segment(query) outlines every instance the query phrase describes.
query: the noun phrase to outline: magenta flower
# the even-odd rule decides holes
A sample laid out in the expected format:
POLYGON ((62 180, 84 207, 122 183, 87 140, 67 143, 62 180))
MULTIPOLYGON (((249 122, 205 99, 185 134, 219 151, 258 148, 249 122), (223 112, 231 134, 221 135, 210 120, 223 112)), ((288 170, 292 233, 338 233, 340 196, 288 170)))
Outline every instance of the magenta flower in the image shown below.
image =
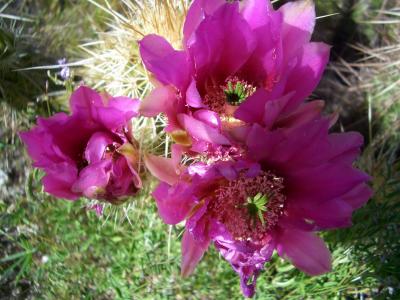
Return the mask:
POLYGON ((99 94, 87 87, 82 86, 71 95, 70 105, 72 114, 58 113, 49 118, 38 118, 38 125, 29 131, 21 132, 20 135, 27 148, 29 154, 34 161, 34 166, 44 170, 46 175, 43 179, 45 191, 57 197, 74 200, 82 196, 103 200, 113 203, 119 203, 127 196, 135 194, 141 187, 141 180, 137 172, 138 166, 137 146, 129 129, 128 122, 138 115, 139 101, 124 97, 113 98, 99 94))
POLYGON ((269 96, 263 100, 280 98, 284 96, 289 98, 284 108, 285 112, 293 111, 309 96, 318 83, 329 58, 329 47, 322 43, 310 42, 315 20, 315 10, 312 1, 302 0, 286 4, 276 11, 268 1, 262 0, 233 1, 217 0, 195 0, 189 9, 184 28, 183 50, 175 50, 164 38, 154 35, 146 36, 140 43, 140 52, 146 68, 152 73, 156 81, 156 88, 142 103, 141 110, 144 115, 153 116, 159 113, 165 113, 168 118, 169 125, 166 129, 178 144, 197 152, 207 151, 210 145, 231 145, 238 126, 243 124, 237 119, 236 110, 247 103, 246 99, 257 90, 266 90, 269 96))
MULTIPOLYGON (((369 176, 353 167, 353 162, 359 153, 364 139, 357 133, 328 134, 333 118, 320 117, 321 101, 316 101, 301 105, 291 113, 286 113, 284 107, 290 97, 266 101, 265 110, 260 111, 261 120, 245 128, 245 134, 238 137, 242 144, 242 150, 230 156, 220 155, 205 162, 198 162, 186 168, 178 165, 179 159, 174 151, 172 160, 148 155, 146 164, 151 172, 162 181, 154 192, 160 216, 168 224, 176 224, 186 219, 186 228, 182 241, 182 258, 181 269, 184 277, 192 272, 211 242, 240 276, 242 292, 249 298, 254 295, 257 277, 275 249, 282 258, 288 260, 301 270, 310 275, 319 275, 331 270, 331 258, 329 250, 315 232, 325 230, 350 226, 352 213, 368 200, 372 192, 367 183, 369 176)), ((259 90, 250 100, 256 105, 268 92, 259 90)), ((253 111, 242 110, 242 117, 252 120, 259 115, 253 111)))

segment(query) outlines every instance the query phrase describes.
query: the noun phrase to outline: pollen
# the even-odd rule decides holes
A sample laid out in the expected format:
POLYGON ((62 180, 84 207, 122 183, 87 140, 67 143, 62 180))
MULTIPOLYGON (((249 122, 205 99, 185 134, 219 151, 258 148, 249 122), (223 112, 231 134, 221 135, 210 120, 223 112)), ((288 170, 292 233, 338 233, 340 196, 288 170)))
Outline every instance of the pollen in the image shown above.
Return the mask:
POLYGON ((226 79, 223 85, 210 84, 206 85, 206 93, 204 97, 204 104, 207 105, 210 110, 214 111, 222 116, 231 117, 235 111, 234 107, 238 106, 246 100, 250 96, 256 91, 256 87, 243 80, 241 80, 235 76, 226 79))
POLYGON ((227 78, 225 86, 222 87, 225 95, 226 96, 226 100, 230 105, 237 106, 241 104, 243 102, 250 96, 254 93, 256 89, 250 84, 236 77, 227 78))
POLYGON ((237 180, 229 181, 226 185, 222 186, 216 191, 214 199, 210 204, 210 211, 217 220, 222 223, 235 239, 242 241, 251 241, 255 243, 261 243, 269 238, 269 234, 276 225, 284 210, 285 198, 283 191, 284 187, 282 178, 276 176, 270 172, 262 172, 257 177, 251 178, 246 177, 245 174, 241 174, 237 180))

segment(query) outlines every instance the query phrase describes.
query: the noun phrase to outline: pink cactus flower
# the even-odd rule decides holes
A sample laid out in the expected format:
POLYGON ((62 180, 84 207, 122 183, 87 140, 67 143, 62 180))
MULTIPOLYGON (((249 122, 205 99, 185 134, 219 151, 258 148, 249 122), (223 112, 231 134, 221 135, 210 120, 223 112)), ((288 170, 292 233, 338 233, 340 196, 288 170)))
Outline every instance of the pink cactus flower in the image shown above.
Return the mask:
POLYGON ((148 117, 163 112, 168 118, 169 125, 166 129, 175 141, 186 149, 198 152, 208 151, 211 145, 233 145, 237 129, 243 122, 236 117, 236 110, 244 105, 248 108, 247 98, 260 89, 268 92, 265 101, 288 96, 283 112, 291 112, 307 98, 318 84, 329 58, 330 47, 322 43, 310 42, 315 22, 315 10, 313 2, 309 0, 300 0, 283 5, 279 10, 274 10, 269 1, 261 0, 229 1, 221 0, 195 0, 189 9, 183 31, 183 50, 176 50, 162 37, 155 35, 146 36, 140 43, 140 53, 147 70, 153 75, 156 87, 141 105, 141 112, 148 117))
MULTIPOLYGON (((232 155, 217 155, 215 159, 193 164, 188 167, 180 166, 178 152, 174 151, 172 159, 161 158, 149 155, 144 159, 150 171, 162 181, 152 195, 156 200, 160 216, 168 224, 175 224, 186 220, 186 228, 182 241, 182 275, 189 275, 201 259, 211 242, 240 276, 241 286, 244 295, 250 297, 254 295, 257 277, 275 249, 282 258, 288 260, 299 269, 310 275, 318 275, 331 271, 331 255, 323 241, 315 232, 350 226, 353 211, 361 207, 370 197, 372 192, 367 183, 370 179, 368 175, 352 166, 363 143, 362 135, 353 132, 328 134, 333 118, 322 117, 320 111, 322 106, 320 100, 301 105, 289 114, 285 110, 289 96, 279 99, 266 101, 265 111, 243 110, 241 116, 255 122, 247 126, 244 134, 239 136, 237 141, 242 143, 242 151, 237 151, 232 155)), ((266 91, 258 91, 251 100, 256 106, 260 100, 265 102, 266 91)))
POLYGON ((118 97, 114 98, 102 95, 87 87, 81 86, 71 96, 70 105, 72 114, 58 113, 49 118, 38 118, 38 125, 29 131, 21 132, 20 136, 27 147, 28 152, 34 162, 34 166, 45 171, 46 175, 43 179, 45 191, 57 197, 74 200, 82 196, 89 198, 103 200, 113 203, 120 203, 127 196, 134 195, 141 187, 141 180, 137 172, 138 167, 137 146, 130 132, 128 122, 138 115, 139 101, 124 97, 118 97))

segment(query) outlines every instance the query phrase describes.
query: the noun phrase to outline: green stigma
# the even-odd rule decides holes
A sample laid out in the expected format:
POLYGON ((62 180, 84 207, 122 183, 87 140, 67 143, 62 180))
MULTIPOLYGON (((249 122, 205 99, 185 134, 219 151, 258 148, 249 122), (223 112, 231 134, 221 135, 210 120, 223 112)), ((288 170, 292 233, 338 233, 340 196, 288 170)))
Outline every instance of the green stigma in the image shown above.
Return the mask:
POLYGON ((265 222, 263 214, 267 209, 266 205, 268 204, 268 200, 267 195, 263 195, 259 192, 256 196, 247 198, 247 202, 246 204, 249 214, 255 218, 259 218, 263 226, 265 226, 265 222))
POLYGON ((239 105, 246 100, 246 98, 250 96, 255 90, 252 86, 246 83, 247 82, 240 81, 234 78, 233 80, 229 80, 224 88, 224 92, 228 103, 234 106, 238 106, 239 105))

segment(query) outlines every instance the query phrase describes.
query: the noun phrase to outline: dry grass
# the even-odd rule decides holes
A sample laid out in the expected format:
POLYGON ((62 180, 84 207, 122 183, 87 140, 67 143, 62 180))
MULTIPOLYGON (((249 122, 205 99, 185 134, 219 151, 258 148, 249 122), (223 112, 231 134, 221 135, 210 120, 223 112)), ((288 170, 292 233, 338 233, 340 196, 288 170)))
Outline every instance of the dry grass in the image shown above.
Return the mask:
POLYGON ((86 58, 79 63, 83 66, 76 72, 83 77, 87 83, 98 89, 103 89, 112 94, 142 98, 151 90, 151 85, 138 53, 138 41, 148 34, 155 33, 163 36, 177 48, 181 48, 181 33, 189 1, 183 0, 155 0, 141 1, 123 0, 117 5, 112 5, 107 1, 89 0, 94 6, 103 10, 109 15, 108 23, 109 31, 105 32, 99 32, 96 40, 87 43, 80 46, 82 56, 86 58))

